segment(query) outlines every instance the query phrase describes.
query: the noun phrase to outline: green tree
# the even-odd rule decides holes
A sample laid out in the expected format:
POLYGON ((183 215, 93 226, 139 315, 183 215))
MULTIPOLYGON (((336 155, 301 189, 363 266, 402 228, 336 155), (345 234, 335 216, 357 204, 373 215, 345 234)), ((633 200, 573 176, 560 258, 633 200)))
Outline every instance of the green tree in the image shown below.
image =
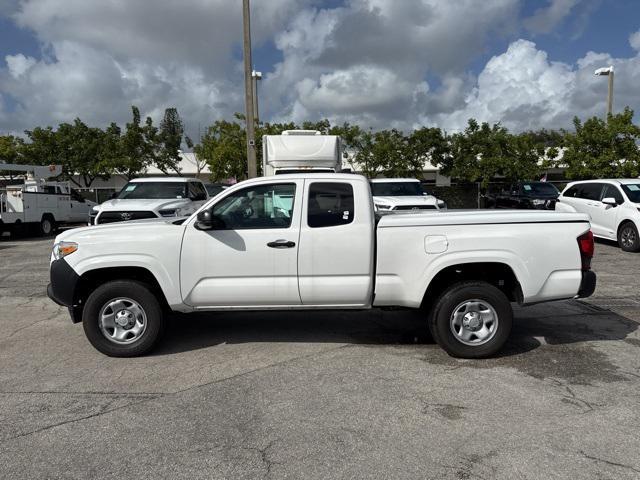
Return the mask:
POLYGON ((577 116, 574 120, 575 133, 566 133, 564 143, 565 148, 562 158, 558 160, 558 165, 567 167, 566 174, 568 178, 577 179, 602 178, 637 177, 640 173, 640 154, 638 146, 640 139, 640 128, 633 123, 634 111, 627 107, 622 113, 609 116, 608 122, 594 116, 583 123, 577 116))
POLYGON ((441 168, 442 173, 464 181, 480 181, 485 188, 489 182, 496 178, 502 178, 507 181, 535 178, 540 172, 547 168, 544 144, 540 143, 530 134, 511 135, 506 128, 499 124, 490 125, 486 123, 479 124, 475 119, 470 119, 464 132, 453 134, 451 138, 451 153, 440 160, 438 164, 441 168))
POLYGON ((407 140, 407 149, 406 153, 407 157, 408 171, 409 175, 419 178, 423 177, 424 166, 427 161, 433 165, 438 165, 446 162, 449 158, 451 154, 449 140, 440 128, 433 128, 423 127, 413 131, 407 140))
POLYGON ((157 137, 158 143, 158 156, 154 164, 163 172, 166 173, 173 171, 180 174, 179 164, 181 159, 180 154, 180 150, 183 139, 184 131, 184 125, 180 116, 176 108, 166 108, 163 119, 161 122, 157 137))
POLYGON ((373 178, 381 174, 387 177, 395 177, 411 175, 415 172, 408 154, 408 144, 407 139, 402 132, 395 129, 374 132, 370 131, 362 133, 359 140, 360 148, 354 156, 355 162, 362 173, 368 177, 373 178))
POLYGON ((240 180, 247 177, 246 136, 244 127, 237 122, 231 122, 223 120, 219 120, 207 128, 206 132, 202 137, 199 144, 194 146, 194 152, 198 158, 205 160, 209 166, 212 179, 218 181, 233 178, 240 180))
MULTIPOLYGON (((132 121, 126 124, 125 132, 120 137, 118 143, 117 154, 110 157, 111 166, 115 172, 123 175, 130 180, 158 161, 157 146, 158 129, 153 124, 151 117, 147 117, 144 124, 141 123, 141 118, 139 110, 136 106, 132 106, 132 121)), ((114 139, 115 131, 112 127, 110 140, 114 139)))
POLYGON ((17 163, 21 156, 21 150, 23 146, 23 141, 18 137, 11 135, 0 136, 0 163, 17 163))

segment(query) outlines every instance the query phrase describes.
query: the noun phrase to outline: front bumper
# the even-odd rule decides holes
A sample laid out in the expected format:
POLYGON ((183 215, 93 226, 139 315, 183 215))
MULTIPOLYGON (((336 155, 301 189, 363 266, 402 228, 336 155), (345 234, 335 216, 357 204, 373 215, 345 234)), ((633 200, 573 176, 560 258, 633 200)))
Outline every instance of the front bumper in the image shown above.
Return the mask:
POLYGON ((75 297, 80 277, 63 258, 58 260, 54 260, 50 266, 50 282, 47 287, 47 296, 52 300, 59 305, 68 307, 72 320, 75 324, 81 320, 81 307, 75 304, 75 297))
POLYGON ((592 270, 582 271, 582 278, 579 290, 576 298, 585 298, 590 296, 594 293, 596 286, 596 275, 592 270))

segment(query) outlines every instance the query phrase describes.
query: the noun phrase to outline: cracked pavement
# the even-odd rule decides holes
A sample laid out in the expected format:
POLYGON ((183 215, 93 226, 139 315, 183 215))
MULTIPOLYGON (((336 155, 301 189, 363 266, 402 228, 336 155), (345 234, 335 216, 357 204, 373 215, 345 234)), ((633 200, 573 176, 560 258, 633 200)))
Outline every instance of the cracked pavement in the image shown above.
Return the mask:
POLYGON ((403 311, 205 314, 172 317, 165 341, 153 355, 132 359, 112 359, 97 353, 85 340, 81 325, 71 325, 66 311, 45 298, 50 240, 0 241, 0 478, 271 478, 576 479, 640 479, 640 335, 639 254, 626 254, 609 243, 597 243, 594 267, 600 280, 595 296, 587 302, 569 301, 517 309, 512 339, 499 357, 477 361, 452 359, 429 341, 420 315, 403 311))

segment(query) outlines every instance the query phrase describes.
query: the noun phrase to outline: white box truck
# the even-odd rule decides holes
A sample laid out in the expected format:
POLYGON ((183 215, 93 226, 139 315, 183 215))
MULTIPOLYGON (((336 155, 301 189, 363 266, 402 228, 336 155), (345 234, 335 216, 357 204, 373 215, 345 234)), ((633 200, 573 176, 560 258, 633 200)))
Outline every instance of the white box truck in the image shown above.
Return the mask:
POLYGON ((288 130, 279 135, 263 135, 263 175, 268 176, 290 173, 338 172, 342 171, 342 152, 341 137, 334 135, 322 135, 320 131, 310 130, 288 130))

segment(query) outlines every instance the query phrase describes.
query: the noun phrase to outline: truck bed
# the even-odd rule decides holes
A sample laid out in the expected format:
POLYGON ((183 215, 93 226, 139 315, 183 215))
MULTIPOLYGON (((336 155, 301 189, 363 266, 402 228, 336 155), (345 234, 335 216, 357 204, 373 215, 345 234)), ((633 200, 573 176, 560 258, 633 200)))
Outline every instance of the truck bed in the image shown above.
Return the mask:
POLYGON ((577 238, 589 230, 588 216, 584 214, 529 210, 507 210, 495 211, 462 210, 456 211, 383 215, 377 224, 376 235, 377 247, 375 293, 374 305, 401 305, 414 308, 420 305, 423 290, 441 270, 471 263, 499 264, 509 268, 521 284, 523 303, 534 303, 539 301, 572 298, 578 290, 582 280, 581 263, 577 238))

